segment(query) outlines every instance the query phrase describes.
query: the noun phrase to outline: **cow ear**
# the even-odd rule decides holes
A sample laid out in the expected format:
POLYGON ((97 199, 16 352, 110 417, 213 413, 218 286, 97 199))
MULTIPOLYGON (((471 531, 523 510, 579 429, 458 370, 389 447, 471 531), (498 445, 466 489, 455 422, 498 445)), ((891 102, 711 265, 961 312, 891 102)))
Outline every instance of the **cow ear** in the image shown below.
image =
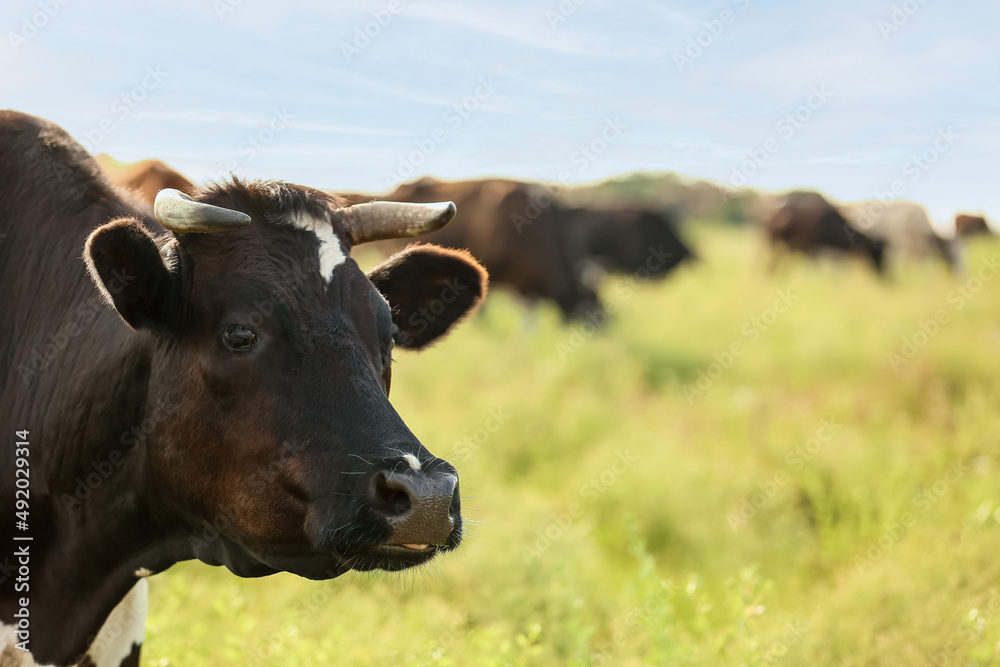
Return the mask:
POLYGON ((169 332, 176 319, 179 289, 179 280, 175 271, 167 265, 155 240, 140 222, 133 218, 120 218, 97 228, 86 241, 84 256, 91 278, 108 302, 112 304, 125 322, 134 329, 144 328, 169 332))
POLYGON ((368 272, 368 277, 388 301, 393 311, 393 322, 399 328, 394 341, 403 348, 420 349, 440 338, 454 325, 477 308, 485 298, 488 280, 486 271, 469 253, 430 245, 412 245, 394 255, 368 272))

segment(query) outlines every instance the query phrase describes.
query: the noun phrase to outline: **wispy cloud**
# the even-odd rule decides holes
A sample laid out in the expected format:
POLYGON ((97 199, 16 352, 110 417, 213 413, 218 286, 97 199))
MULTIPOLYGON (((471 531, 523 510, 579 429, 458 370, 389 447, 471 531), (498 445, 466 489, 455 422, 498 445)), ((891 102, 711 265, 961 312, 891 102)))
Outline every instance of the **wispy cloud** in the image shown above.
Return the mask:
MULTIPOLYGON (((274 109, 288 109, 291 125, 244 167, 248 174, 365 190, 383 190, 385 169, 437 127, 451 132, 421 168, 450 178, 490 174, 554 179, 608 117, 621 116, 629 129, 620 142, 591 163, 582 178, 590 180, 638 169, 676 170, 727 182, 736 163, 777 133, 776 124, 805 100, 812 85, 828 85, 832 100, 761 166, 749 184, 767 188, 818 187, 843 200, 866 199, 898 175, 905 160, 925 148, 939 127, 952 125, 962 138, 906 194, 942 210, 976 207, 1000 214, 1000 196, 991 179, 1000 145, 999 42, 994 38, 1000 7, 994 0, 922 4, 918 14, 886 39, 877 24, 892 13, 893 0, 828 3, 753 0, 682 76, 672 62, 672 52, 735 3, 643 0, 512 0, 502 3, 461 3, 456 0, 402 0, 402 11, 386 26, 368 29, 372 37, 360 56, 347 61, 340 50, 386 6, 385 0, 267 4, 243 0, 221 19, 205 1, 90 0, 85 6, 70 3, 19 52, 0 42, 5 104, 52 118, 81 136, 110 114, 117 123, 100 148, 120 158, 163 157, 193 175, 213 173, 240 154, 240 145, 265 127, 274 109), (140 81, 144 66, 160 64, 170 77, 123 120, 110 108, 116 99, 140 81), (444 114, 472 93, 480 76, 496 76, 498 89, 455 129, 443 121, 444 114)), ((6 29, 18 30, 22 16, 37 11, 37 0, 12 0, 6 29)))

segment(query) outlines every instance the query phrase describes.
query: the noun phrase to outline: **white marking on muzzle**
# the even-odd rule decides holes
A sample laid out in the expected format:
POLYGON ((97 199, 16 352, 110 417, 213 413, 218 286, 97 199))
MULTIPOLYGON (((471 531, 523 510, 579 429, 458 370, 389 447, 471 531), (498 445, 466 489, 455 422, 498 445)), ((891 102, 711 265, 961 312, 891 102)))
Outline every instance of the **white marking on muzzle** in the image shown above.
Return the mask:
POLYGON ((305 213, 300 213, 292 216, 291 221, 298 228, 313 232, 319 241, 319 250, 320 272, 325 281, 329 284, 334 269, 346 260, 346 255, 329 219, 325 218, 318 218, 305 213))
POLYGON ((421 464, 415 456, 411 454, 405 454, 401 457, 408 463, 412 470, 417 471, 421 471, 421 464))

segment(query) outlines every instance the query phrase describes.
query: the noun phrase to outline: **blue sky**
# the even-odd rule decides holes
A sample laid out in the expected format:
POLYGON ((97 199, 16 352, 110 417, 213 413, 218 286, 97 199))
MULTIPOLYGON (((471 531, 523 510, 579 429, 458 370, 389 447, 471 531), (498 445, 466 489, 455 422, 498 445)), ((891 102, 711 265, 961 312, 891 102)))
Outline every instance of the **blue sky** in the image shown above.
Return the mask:
POLYGON ((957 210, 981 209, 1000 219, 1000 190, 994 183, 1000 151, 1000 3, 989 1, 738 0, 661 2, 624 0, 461 2, 406 0, 277 3, 258 0, 145 1, 87 0, 7 0, 0 16, 2 104, 55 120, 92 149, 125 160, 160 157, 199 181, 233 169, 241 175, 282 179, 330 189, 378 191, 415 175, 461 178, 494 175, 581 183, 635 170, 664 170, 772 190, 817 187, 842 200, 870 199, 897 186, 895 197, 925 202, 940 223, 957 210))

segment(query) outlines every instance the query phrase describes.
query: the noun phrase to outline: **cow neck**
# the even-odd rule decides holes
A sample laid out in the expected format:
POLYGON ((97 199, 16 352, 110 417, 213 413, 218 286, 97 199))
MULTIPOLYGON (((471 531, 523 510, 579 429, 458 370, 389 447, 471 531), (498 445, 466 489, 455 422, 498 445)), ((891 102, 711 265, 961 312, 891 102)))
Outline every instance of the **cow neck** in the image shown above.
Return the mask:
POLYGON ((147 571, 160 572, 179 560, 191 557, 185 530, 152 509, 156 505, 144 496, 149 488, 143 473, 147 442, 134 447, 122 436, 145 420, 153 339, 150 335, 129 331, 112 311, 99 319, 91 334, 106 339, 102 349, 114 352, 90 360, 73 396, 65 396, 49 410, 39 435, 51 442, 72 443, 71 451, 43 450, 38 478, 48 480, 48 495, 33 502, 33 507, 44 508, 44 522, 38 523, 32 547, 32 643, 42 663, 70 664, 82 655, 109 615, 147 571), (108 392, 93 392, 94 387, 110 388, 108 392), (51 655, 45 647, 59 647, 51 655))

